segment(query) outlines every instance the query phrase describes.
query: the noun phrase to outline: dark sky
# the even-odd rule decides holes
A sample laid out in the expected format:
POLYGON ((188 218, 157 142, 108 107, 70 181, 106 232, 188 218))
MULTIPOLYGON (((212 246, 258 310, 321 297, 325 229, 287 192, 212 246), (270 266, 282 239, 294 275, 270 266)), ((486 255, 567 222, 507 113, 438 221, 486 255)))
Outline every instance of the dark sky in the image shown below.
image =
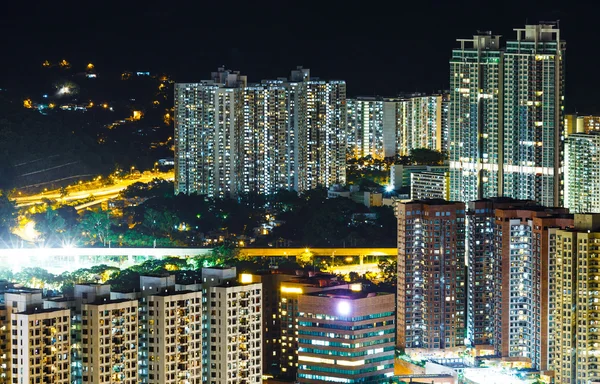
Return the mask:
POLYGON ((600 15, 600 1, 513 1, 420 0, 304 1, 294 0, 237 2, 213 0, 179 1, 47 1, 35 0, 5 7, 0 13, 0 26, 2 53, 2 76, 23 75, 46 59, 55 60, 63 57, 81 66, 90 61, 96 64, 97 72, 145 69, 168 72, 181 81, 196 81, 204 78, 219 65, 242 71, 253 81, 287 75, 290 69, 298 65, 309 67, 313 76, 347 80, 349 96, 377 94, 391 97, 401 91, 429 91, 448 87, 448 59, 457 38, 468 38, 478 30, 488 30, 513 38, 512 28, 542 20, 560 20, 562 34, 567 43, 567 110, 600 114, 600 98, 596 92, 600 87, 598 73, 600 30, 596 25, 600 15))

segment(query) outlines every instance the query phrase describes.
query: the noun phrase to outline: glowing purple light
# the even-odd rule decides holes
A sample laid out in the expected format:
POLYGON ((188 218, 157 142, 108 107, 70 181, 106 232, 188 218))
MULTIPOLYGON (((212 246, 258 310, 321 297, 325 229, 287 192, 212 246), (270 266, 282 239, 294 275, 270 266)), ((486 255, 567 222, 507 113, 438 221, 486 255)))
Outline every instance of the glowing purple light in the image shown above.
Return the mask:
POLYGON ((337 309, 339 314, 345 316, 350 314, 351 309, 350 304, 346 301, 342 301, 338 303, 337 309))

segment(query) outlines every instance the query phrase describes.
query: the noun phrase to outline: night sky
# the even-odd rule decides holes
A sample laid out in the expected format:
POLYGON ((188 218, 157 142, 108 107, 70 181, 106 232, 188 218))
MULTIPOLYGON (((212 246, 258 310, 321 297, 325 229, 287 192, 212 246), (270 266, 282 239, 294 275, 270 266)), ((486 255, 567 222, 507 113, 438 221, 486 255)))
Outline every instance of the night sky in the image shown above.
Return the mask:
POLYGON ((195 81, 207 78, 210 71, 221 65, 244 72, 251 81, 285 76, 298 64, 311 69, 311 75, 327 79, 347 80, 349 96, 366 95, 393 96, 402 91, 431 91, 448 87, 448 60, 457 38, 468 38, 478 30, 488 30, 512 38, 512 30, 529 22, 559 19, 563 38, 567 41, 567 110, 585 113, 600 113, 600 79, 598 75, 600 28, 596 26, 600 16, 600 3, 592 1, 440 1, 319 1, 195 1, 91 1, 17 2, 0 13, 3 53, 0 82, 7 76, 25 76, 45 59, 54 60, 65 58, 82 67, 92 61, 99 72, 119 73, 122 69, 159 71, 172 74, 177 81, 195 81))

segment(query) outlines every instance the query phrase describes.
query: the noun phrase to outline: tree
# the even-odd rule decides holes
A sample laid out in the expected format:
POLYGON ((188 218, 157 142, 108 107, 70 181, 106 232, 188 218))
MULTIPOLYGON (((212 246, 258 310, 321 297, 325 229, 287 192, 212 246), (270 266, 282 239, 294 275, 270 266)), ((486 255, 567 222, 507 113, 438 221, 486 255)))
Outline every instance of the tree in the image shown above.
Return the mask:
POLYGON ((389 285, 395 285, 397 282, 397 259, 389 259, 379 260, 378 267, 381 272, 383 283, 389 285))
POLYGON ((440 165, 445 161, 446 157, 444 153, 429 149, 425 148, 419 148, 411 150, 411 158, 413 162, 419 165, 440 165))
POLYGON ((63 233, 67 230, 65 219, 56 211, 49 207, 47 207, 44 213, 37 214, 34 216, 35 228, 42 236, 46 244, 56 242, 57 236, 63 233))
POLYGON ((84 235, 89 237, 91 242, 94 244, 97 242, 101 243, 105 246, 111 233, 111 223, 108 211, 98 210, 100 211, 87 211, 81 220, 79 228, 84 235))
POLYGON ((8 199, 7 195, 0 190, 0 236, 7 234, 11 232, 13 228, 17 226, 17 216, 18 212, 16 206, 14 202, 8 199))

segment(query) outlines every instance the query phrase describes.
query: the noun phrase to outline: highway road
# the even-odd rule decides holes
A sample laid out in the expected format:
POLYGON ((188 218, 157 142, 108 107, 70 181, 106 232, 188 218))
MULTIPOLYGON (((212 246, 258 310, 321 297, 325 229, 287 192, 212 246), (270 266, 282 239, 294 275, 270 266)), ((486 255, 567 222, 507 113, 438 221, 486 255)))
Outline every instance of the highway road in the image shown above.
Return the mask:
POLYGON ((172 172, 146 172, 136 179, 121 179, 114 185, 100 187, 94 186, 90 189, 86 189, 69 192, 69 188, 67 188, 68 194, 65 196, 61 196, 60 191, 56 190, 28 196, 19 196, 14 199, 18 207, 24 207, 42 203, 42 199, 60 200, 65 202, 85 199, 93 197, 94 201, 80 205, 76 208, 82 209, 116 197, 125 189, 129 186, 137 182, 147 183, 156 178, 168 180, 173 180, 175 174, 172 172))

